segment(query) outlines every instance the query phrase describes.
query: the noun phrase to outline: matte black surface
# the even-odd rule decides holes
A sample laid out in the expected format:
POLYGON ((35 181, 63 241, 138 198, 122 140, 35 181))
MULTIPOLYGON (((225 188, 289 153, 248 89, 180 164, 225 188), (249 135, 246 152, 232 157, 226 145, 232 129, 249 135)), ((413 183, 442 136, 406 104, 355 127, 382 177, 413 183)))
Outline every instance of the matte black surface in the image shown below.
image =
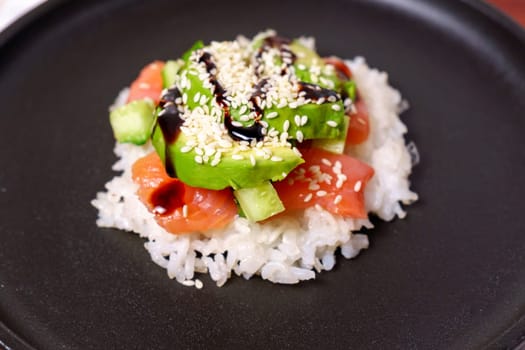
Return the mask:
POLYGON ((513 24, 483 4, 450 0, 302 1, 302 9, 282 1, 269 0, 252 5, 245 1, 117 1, 54 1, 32 13, 0 37, 0 341, 13 348, 62 349, 158 349, 250 346, 254 348, 463 349, 515 347, 525 335, 525 221, 523 213, 525 193, 525 36, 513 24), (151 262, 141 239, 132 234, 95 227, 96 211, 89 202, 112 176, 113 142, 106 109, 118 91, 133 79, 142 65, 154 59, 176 58, 196 40, 230 39, 240 32, 250 36, 266 28, 274 28, 286 36, 314 35, 321 53, 349 57, 363 54, 371 65, 388 71, 391 83, 410 101, 411 109, 402 116, 410 130, 407 139, 415 141, 423 158, 410 180, 422 199, 409 209, 408 219, 378 224, 370 234, 371 248, 351 262, 339 257, 335 271, 320 274, 316 280, 295 286, 278 286, 256 279, 245 281, 237 277, 219 289, 206 277, 204 290, 183 287, 167 278, 165 271, 151 262))

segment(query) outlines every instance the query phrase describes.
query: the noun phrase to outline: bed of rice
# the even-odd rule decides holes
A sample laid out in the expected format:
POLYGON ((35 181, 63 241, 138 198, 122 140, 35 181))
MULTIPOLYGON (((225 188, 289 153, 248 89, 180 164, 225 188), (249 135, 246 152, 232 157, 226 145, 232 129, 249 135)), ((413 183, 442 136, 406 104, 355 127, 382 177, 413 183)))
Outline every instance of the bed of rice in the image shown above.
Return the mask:
MULTIPOLYGON (((374 227, 369 220, 346 219, 329 213, 318 207, 309 208, 302 213, 278 218, 262 224, 254 223, 239 217, 224 229, 202 234, 173 235, 167 232, 157 224, 153 216, 140 201, 135 193, 137 188, 131 179, 131 166, 135 160, 152 151, 151 145, 139 146, 127 144, 117 144, 114 151, 119 158, 112 169, 123 173, 107 183, 105 192, 99 192, 92 203, 99 211, 98 226, 116 228, 137 233, 146 240, 144 245, 154 262, 167 270, 168 276, 187 286, 203 287, 196 273, 208 273, 218 286, 222 286, 234 274, 248 279, 255 275, 272 282, 292 284, 315 278, 316 272, 333 269, 336 261, 335 251, 339 247, 344 258, 353 258, 363 249, 369 248, 367 235, 355 233, 361 229, 374 227)), ((409 204, 417 199, 417 195, 410 190, 408 179, 416 153, 409 150, 404 139, 406 127, 399 118, 399 114, 406 108, 406 103, 401 97, 400 93, 389 85, 387 74, 368 67, 363 57, 346 62, 350 67, 361 95, 369 109, 371 130, 369 138, 365 143, 349 150, 349 154, 363 160, 374 168, 375 174, 365 190, 367 212, 389 221, 396 217, 403 218, 407 215, 400 204, 409 204)))

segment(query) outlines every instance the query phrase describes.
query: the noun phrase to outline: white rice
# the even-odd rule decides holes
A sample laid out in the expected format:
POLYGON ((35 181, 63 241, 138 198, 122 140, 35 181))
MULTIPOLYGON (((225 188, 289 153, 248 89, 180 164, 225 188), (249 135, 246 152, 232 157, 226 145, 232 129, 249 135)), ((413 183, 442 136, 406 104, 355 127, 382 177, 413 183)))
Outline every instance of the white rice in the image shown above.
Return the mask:
MULTIPOLYGON (((116 144, 114 151, 119 158, 112 170, 124 172, 105 185, 107 191, 98 193, 92 203, 99 211, 98 226, 116 228, 137 233, 146 240, 145 246, 154 262, 167 270, 168 276, 186 286, 202 287, 202 281, 196 278, 196 273, 208 273, 218 286, 222 286, 234 274, 248 279, 255 275, 275 283, 291 284, 315 278, 316 273, 333 268, 336 261, 335 250, 340 246, 342 255, 348 259, 357 256, 361 249, 369 248, 367 235, 357 233, 362 227, 373 228, 372 222, 365 219, 346 219, 328 212, 318 207, 307 208, 303 213, 274 219, 264 223, 253 223, 243 218, 238 218, 225 228, 202 235, 197 233, 182 235, 170 234, 157 224, 154 218, 135 194, 137 187, 131 179, 131 165, 139 158, 152 151, 151 145, 139 146, 128 144, 116 144)), ((366 207, 368 212, 388 221, 396 217, 403 218, 407 215, 399 203, 408 204, 417 199, 417 195, 409 189, 408 177, 411 171, 411 153, 407 150, 403 136, 407 129, 398 117, 406 104, 398 91, 389 86, 387 74, 368 67, 363 57, 346 62, 350 67, 361 95, 369 109, 371 130, 369 138, 365 143, 350 150, 349 154, 363 160, 374 168, 375 174, 366 187, 366 207)), ((412 143, 411 152, 415 149, 412 143)))

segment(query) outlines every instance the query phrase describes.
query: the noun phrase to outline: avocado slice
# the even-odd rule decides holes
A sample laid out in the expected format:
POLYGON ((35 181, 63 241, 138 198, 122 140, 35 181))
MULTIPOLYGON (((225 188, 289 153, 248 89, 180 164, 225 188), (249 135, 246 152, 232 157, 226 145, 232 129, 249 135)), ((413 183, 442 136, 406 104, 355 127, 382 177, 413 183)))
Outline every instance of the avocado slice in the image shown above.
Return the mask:
POLYGON ((296 59, 294 63, 294 67, 295 73, 299 80, 310 83, 316 84, 322 87, 334 90, 339 91, 342 83, 338 77, 334 69, 326 69, 327 66, 319 55, 314 51, 300 43, 298 40, 294 40, 289 46, 292 52, 296 55, 296 59), (310 69, 313 65, 319 70, 316 74, 312 74, 312 70, 310 69))
POLYGON ((269 180, 276 181, 284 179, 288 173, 298 165, 304 162, 300 155, 290 148, 282 146, 271 147, 271 157, 265 156, 261 149, 253 148, 242 150, 237 146, 223 153, 218 164, 213 164, 213 156, 206 162, 196 160, 203 158, 194 150, 186 151, 185 147, 188 140, 187 136, 181 133, 173 144, 167 145, 167 149, 158 144, 159 140, 164 140, 160 137, 154 137, 153 140, 157 140, 154 144, 159 154, 165 154, 170 157, 176 170, 176 174, 179 179, 190 186, 219 190, 229 187, 235 189, 256 187, 269 180))

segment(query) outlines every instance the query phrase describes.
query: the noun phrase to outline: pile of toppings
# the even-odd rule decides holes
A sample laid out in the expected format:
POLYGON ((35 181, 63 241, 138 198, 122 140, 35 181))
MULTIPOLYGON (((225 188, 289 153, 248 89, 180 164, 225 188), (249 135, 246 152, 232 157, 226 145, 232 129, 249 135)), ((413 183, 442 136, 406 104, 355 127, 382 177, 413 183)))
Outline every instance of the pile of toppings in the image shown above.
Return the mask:
POLYGON ((283 38, 271 30, 258 35, 251 40, 241 37, 234 41, 212 42, 206 46, 200 40, 178 60, 153 63, 144 68, 132 86, 127 104, 112 111, 110 119, 117 141, 143 144, 151 140, 156 153, 150 156, 159 160, 139 163, 147 168, 134 167, 134 180, 139 186, 139 197, 156 215, 159 223, 173 233, 201 231, 226 225, 237 215, 243 215, 253 221, 260 221, 287 210, 299 210, 315 204, 338 215, 353 217, 366 217, 363 190, 374 172, 369 166, 345 154, 346 145, 365 142, 369 132, 368 118, 349 69, 343 61, 334 57, 322 58, 302 41, 283 38), (212 210, 218 197, 222 203, 230 201, 229 209, 223 211, 229 216, 213 225, 187 224, 191 217, 207 220, 188 210, 213 212, 215 216, 223 215, 212 210), (178 198, 166 201, 177 204, 166 208, 152 205, 152 198, 159 198, 158 190, 178 198), (170 192, 165 188, 178 188, 170 192))

